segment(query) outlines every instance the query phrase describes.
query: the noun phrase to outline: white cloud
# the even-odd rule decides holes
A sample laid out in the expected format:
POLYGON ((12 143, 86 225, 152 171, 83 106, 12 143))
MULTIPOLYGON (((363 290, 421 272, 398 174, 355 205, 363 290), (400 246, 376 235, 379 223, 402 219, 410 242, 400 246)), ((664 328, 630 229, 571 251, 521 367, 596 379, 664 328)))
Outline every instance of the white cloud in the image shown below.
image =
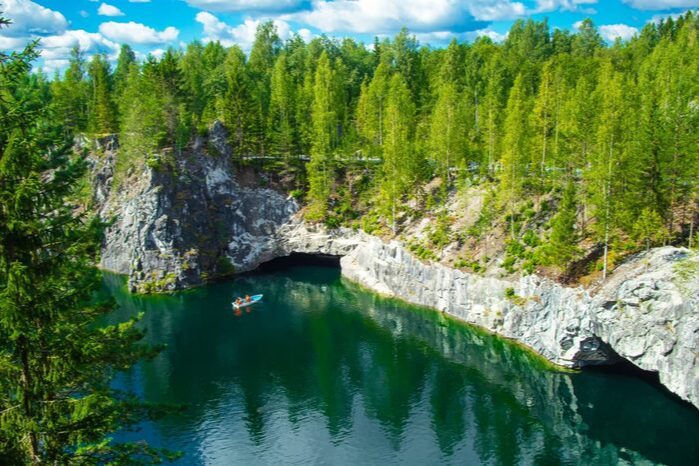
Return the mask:
POLYGON ((579 5, 588 5, 597 4, 599 0, 536 0, 536 7, 533 11, 538 13, 543 12, 548 12, 560 10, 574 12, 583 10, 579 5))
POLYGON ((120 16, 124 16, 124 13, 118 8, 112 5, 107 4, 102 2, 98 9, 98 15, 112 17, 120 16))
POLYGON ((477 30, 460 33, 454 33, 450 31, 436 31, 420 33, 415 34, 418 39, 423 43, 433 45, 445 45, 455 38, 460 41, 466 41, 473 42, 479 37, 485 36, 488 37, 495 42, 502 42, 507 36, 507 34, 502 34, 489 28, 486 28, 477 30))
POLYGON ((300 9, 307 3, 307 0, 185 0, 189 5, 194 7, 212 11, 225 12, 252 12, 250 11, 273 13, 294 11, 300 9))
POLYGON ((630 39, 639 32, 637 28, 633 27, 623 24, 613 24, 611 25, 603 25, 599 26, 599 31, 601 36, 608 41, 612 42, 619 38, 623 40, 628 40, 630 39))
POLYGON ((85 18, 89 17, 89 13, 88 12, 84 10, 80 10, 79 14, 80 14, 81 17, 85 18))
POLYGON ((65 17, 59 12, 51 10, 28 0, 0 0, 0 8, 3 12, 4 16, 12 20, 12 25, 8 28, 4 28, 0 31, 0 35, 8 37, 21 37, 30 34, 42 35, 59 34, 67 29, 68 23, 65 17))
POLYGON ((699 7, 699 0, 623 0, 624 3, 635 9, 642 10, 668 10, 676 8, 688 8, 699 7))
POLYGON ((394 33, 404 26, 417 33, 429 33, 435 31, 446 31, 463 32, 481 29, 487 26, 486 22, 520 17, 527 12, 523 3, 506 0, 474 0, 467 2, 459 2, 451 0, 314 0, 310 10, 281 15, 281 19, 304 23, 325 32, 332 33, 338 32, 379 34, 394 33))
POLYGON ((161 48, 157 48, 159 49, 155 49, 149 52, 153 57, 159 60, 161 59, 165 52, 165 50, 161 48))
POLYGON ((309 29, 303 28, 297 31, 297 32, 302 39, 307 43, 311 41, 315 36, 309 29))
POLYGON ((682 16, 686 15, 689 11, 693 11, 695 14, 699 13, 695 10, 688 10, 680 13, 664 14, 658 14, 651 17, 647 22, 650 23, 658 23, 671 17, 674 21, 675 20, 681 16, 682 16))
MULTIPOLYGON (((211 13, 205 12, 200 12, 195 16, 196 21, 203 25, 205 42, 212 41, 219 41, 225 46, 230 46, 237 43, 244 51, 249 52, 255 39, 255 34, 260 20, 247 19, 240 25, 233 27, 221 21, 211 13)), ((277 28, 277 33, 282 40, 287 39, 290 35, 290 30, 289 26, 286 22, 279 20, 275 20, 274 23, 277 28)))
POLYGON ((174 27, 168 27, 164 30, 159 32, 152 28, 139 23, 131 22, 123 23, 110 21, 103 23, 99 26, 99 32, 109 39, 120 43, 141 44, 160 44, 175 41, 179 34, 179 30, 174 27))
POLYGON ((113 55, 118 53, 120 45, 106 38, 102 34, 96 33, 92 33, 82 30, 70 30, 60 35, 49 36, 41 39, 42 59, 54 60, 68 57, 72 48, 77 45, 87 54, 104 53, 108 55, 113 55))

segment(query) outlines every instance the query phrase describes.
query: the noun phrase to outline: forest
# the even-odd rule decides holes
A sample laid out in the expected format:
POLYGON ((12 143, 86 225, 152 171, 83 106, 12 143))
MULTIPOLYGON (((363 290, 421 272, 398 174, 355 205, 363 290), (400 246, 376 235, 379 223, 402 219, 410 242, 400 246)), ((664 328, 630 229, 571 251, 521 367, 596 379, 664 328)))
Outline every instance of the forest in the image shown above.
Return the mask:
POLYGON ((122 167, 140 160, 155 166, 167 162, 163 148, 183 149, 216 119, 226 124, 236 159, 259 159, 293 184, 294 194, 306 200, 306 219, 336 225, 358 225, 364 229, 397 232, 407 201, 423 192, 416 188, 438 177, 442 190, 421 204, 424 210, 445 202, 452 191, 477 184, 489 193, 485 217, 503 220, 513 241, 526 232, 516 228, 518 214, 529 200, 554 199, 561 208, 542 238, 548 245, 535 255, 535 262, 564 265, 579 255, 578 243, 584 240, 605 245, 604 273, 609 248, 624 250, 669 242, 693 246, 698 203, 699 137, 699 18, 691 12, 677 19, 647 24, 633 40, 606 45, 591 20, 584 20, 575 33, 557 29, 551 31, 546 21, 517 21, 501 45, 481 36, 473 43, 452 42, 445 49, 422 45, 405 29, 393 38, 377 39, 370 45, 321 36, 306 44, 298 35, 282 43, 271 22, 260 25, 249 57, 237 46, 226 48, 219 43, 190 43, 185 50, 167 50, 159 60, 152 56, 139 64, 131 47, 123 45, 114 70, 105 56, 95 55, 89 60, 76 48, 66 71, 50 80, 38 73, 28 76, 29 87, 64 116, 66 133, 120 134, 122 167))

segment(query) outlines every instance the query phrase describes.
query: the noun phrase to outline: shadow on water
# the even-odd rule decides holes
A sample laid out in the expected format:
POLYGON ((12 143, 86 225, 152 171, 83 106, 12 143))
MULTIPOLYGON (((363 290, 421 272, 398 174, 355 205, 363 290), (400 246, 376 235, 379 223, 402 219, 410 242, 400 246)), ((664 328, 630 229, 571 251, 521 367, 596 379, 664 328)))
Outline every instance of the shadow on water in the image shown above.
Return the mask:
POLYGON ((143 426, 140 434, 125 434, 184 451, 189 462, 215 464, 324 463, 328 464, 447 463, 518 464, 608 464, 629 463, 699 464, 699 412, 666 395, 656 384, 625 374, 595 371, 572 374, 550 371, 538 358, 507 341, 443 318, 439 313, 379 297, 341 279, 337 267, 298 266, 298 257, 270 265, 265 271, 177 295, 145 298, 126 295, 121 277, 105 276, 105 285, 122 307, 111 317, 117 321, 144 309, 149 342, 169 344, 165 353, 121 376, 117 383, 138 392, 148 400, 189 404, 186 414, 143 426), (233 296, 263 292, 265 301, 240 317, 234 316, 230 304, 233 296))

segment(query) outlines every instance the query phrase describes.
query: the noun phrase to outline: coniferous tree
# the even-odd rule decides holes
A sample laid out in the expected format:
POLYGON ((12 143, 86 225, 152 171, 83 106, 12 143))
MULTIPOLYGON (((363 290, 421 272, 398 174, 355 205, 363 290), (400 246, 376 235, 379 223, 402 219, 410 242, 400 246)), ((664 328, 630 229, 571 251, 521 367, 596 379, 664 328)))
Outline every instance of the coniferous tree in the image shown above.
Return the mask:
POLYGON ((88 69, 90 92, 90 98, 88 104, 88 124, 89 130, 93 133, 100 134, 111 133, 116 129, 115 108, 112 98, 112 84, 109 64, 105 56, 97 54, 93 56, 88 69))
POLYGON ((575 184, 570 180, 565 189, 561 203, 556 214, 552 220, 551 225, 551 231, 547 243, 543 249, 544 262, 559 266, 566 265, 574 258, 578 251, 577 245, 579 238, 575 229, 577 213, 577 205, 575 184))
POLYGON ((294 86, 288 68, 285 54, 281 54, 275 64, 271 80, 271 91, 268 129, 271 154, 283 156, 288 170, 291 156, 296 155, 295 140, 294 86))
POLYGON ((325 216, 332 191, 334 137, 336 129, 336 115, 334 107, 333 83, 334 79, 329 58, 326 52, 322 52, 315 75, 314 98, 312 111, 313 127, 313 135, 310 161, 307 166, 309 185, 308 195, 309 205, 307 217, 312 220, 319 220, 325 216))
POLYGON ((603 279, 606 279, 608 271, 608 256, 610 240, 617 226, 617 209, 619 205, 619 167, 621 163, 623 143, 623 124, 622 117, 624 109, 623 87, 622 78, 614 68, 612 62, 607 61, 603 65, 596 93, 601 104, 595 149, 591 155, 589 167, 587 172, 589 196, 595 209, 595 216, 597 220, 596 229, 597 238, 601 240, 604 248, 603 263, 603 279))
POLYGON ((467 147, 466 133, 464 129, 465 123, 465 114, 461 97, 456 84, 449 82, 444 82, 439 85, 437 101, 432 112, 429 144, 432 152, 432 156, 437 165, 437 174, 442 177, 445 188, 451 181, 451 168, 460 167, 466 161, 467 147))
POLYGON ((395 74, 390 81, 388 100, 385 113, 386 121, 386 130, 383 157, 383 179, 381 185, 381 190, 384 207, 390 217, 390 223, 394 233, 396 232, 396 221, 398 205, 410 181, 411 176, 410 169, 412 165, 410 159, 413 155, 411 140, 412 121, 414 117, 414 106, 409 88, 400 74, 395 74))
MULTIPOLYGON (((59 118, 41 98, 22 88, 31 66, 38 55, 35 42, 18 54, 9 57, 0 53, 0 155, 0 338, 3 343, 0 355, 0 462, 7 464, 81 464, 127 463, 138 459, 156 461, 164 454, 144 443, 126 444, 111 441, 109 434, 136 424, 155 409, 139 402, 135 397, 112 389, 111 381, 114 373, 128 368, 142 356, 152 354, 150 349, 136 345, 144 334, 135 327, 137 319, 114 326, 101 325, 98 320, 113 308, 110 302, 95 302, 93 293, 100 285, 100 275, 93 265, 99 244, 100 223, 76 213, 75 206, 68 202, 86 168, 84 158, 71 156, 72 139, 55 123, 59 118)), ((0 17, 0 27, 6 22, 0 17)))
POLYGON ((511 238, 515 239, 514 223, 515 205, 522 192, 523 180, 527 160, 528 124, 528 109, 527 100, 524 90, 523 75, 518 75, 510 92, 507 106, 503 140, 503 152, 501 160, 500 187, 502 200, 508 207, 510 218, 511 238))
POLYGON ((389 72, 389 66, 385 63, 381 63, 376 69, 369 85, 364 85, 360 94, 357 113, 358 130, 360 135, 367 145, 369 156, 381 156, 384 143, 385 123, 385 113, 389 90, 390 79, 389 72))
POLYGON ((86 77, 85 62, 84 55, 79 46, 76 46, 71 49, 71 54, 68 66, 62 79, 55 79, 52 84, 53 92, 53 103, 58 113, 63 116, 64 123, 64 127, 68 133, 83 131, 87 128, 87 111, 88 105, 89 87, 85 78, 86 77))
POLYGON ((245 56, 241 49, 235 46, 230 48, 224 66, 227 88, 223 106, 223 119, 229 130, 230 138, 233 148, 234 154, 240 157, 252 154, 257 146, 254 131, 257 115, 256 108, 253 98, 254 89, 246 68, 245 56))

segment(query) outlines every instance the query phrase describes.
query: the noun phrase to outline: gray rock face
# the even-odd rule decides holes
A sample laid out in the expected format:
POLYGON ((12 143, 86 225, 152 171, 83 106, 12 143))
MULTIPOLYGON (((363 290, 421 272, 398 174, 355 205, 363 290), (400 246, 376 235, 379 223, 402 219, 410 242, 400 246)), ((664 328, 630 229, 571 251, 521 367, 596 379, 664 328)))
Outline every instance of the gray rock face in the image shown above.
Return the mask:
POLYGON ((699 254, 691 254, 688 250, 666 247, 649 251, 620 267, 600 292, 595 295, 589 306, 594 332, 621 356, 643 369, 659 373, 660 382, 682 398, 699 407, 699 254))
POLYGON ((569 367, 611 363, 621 356, 643 369, 659 373, 660 381, 670 390, 699 408, 699 256, 686 250, 669 247, 660 248, 638 256, 620 267, 602 289, 592 296, 582 288, 568 288, 536 276, 528 276, 512 282, 460 272, 435 263, 423 263, 411 255, 398 243, 385 243, 378 239, 362 236, 357 247, 341 261, 343 275, 375 291, 416 304, 430 306, 466 321, 525 344, 552 362, 569 367), (513 288, 515 297, 506 298, 506 288, 513 288))
POLYGON ((677 248, 661 248, 640 255, 620 267, 602 288, 593 293, 581 288, 569 288, 535 275, 512 280, 466 273, 435 263, 422 262, 401 245, 347 229, 332 230, 304 223, 296 213, 299 208, 295 201, 271 189, 244 186, 231 162, 224 129, 216 124, 207 139, 199 138, 193 148, 155 169, 146 167, 129 177, 127 185, 112 189, 117 141, 104 141, 105 155, 93 161, 94 200, 103 218, 114 218, 104 242, 100 264, 105 269, 128 275, 131 291, 166 291, 198 285, 216 276, 255 269, 261 263, 296 252, 342 256, 342 275, 377 292, 433 308, 527 345, 553 363, 568 367, 610 363, 622 356, 643 369, 659 373, 661 382, 677 395, 699 407, 699 256, 677 248))
POLYGON ((583 289, 566 288, 536 276, 528 276, 514 282, 466 273, 435 263, 422 263, 396 242, 385 244, 377 238, 366 238, 358 248, 342 259, 342 274, 348 278, 383 294, 395 296, 415 304, 430 306, 470 323, 525 344, 556 364, 571 367, 610 362, 615 356, 592 331, 592 322, 586 307, 591 299, 583 289), (514 290, 514 295, 507 296, 507 288, 514 290))
POLYGON ((235 178, 236 171, 228 158, 225 134, 220 126, 213 126, 208 140, 198 139, 192 150, 172 158, 174 164, 162 164, 157 169, 144 167, 142 172, 128 179, 136 181, 114 193, 111 188, 114 160, 114 151, 108 151, 94 172, 96 202, 103 218, 113 218, 114 222, 107 232, 100 263, 104 269, 129 275, 129 286, 132 291, 166 291, 198 285, 213 277, 254 269, 262 262, 274 256, 274 244, 271 240, 276 232, 298 209, 296 202, 271 189, 242 187, 235 178))

